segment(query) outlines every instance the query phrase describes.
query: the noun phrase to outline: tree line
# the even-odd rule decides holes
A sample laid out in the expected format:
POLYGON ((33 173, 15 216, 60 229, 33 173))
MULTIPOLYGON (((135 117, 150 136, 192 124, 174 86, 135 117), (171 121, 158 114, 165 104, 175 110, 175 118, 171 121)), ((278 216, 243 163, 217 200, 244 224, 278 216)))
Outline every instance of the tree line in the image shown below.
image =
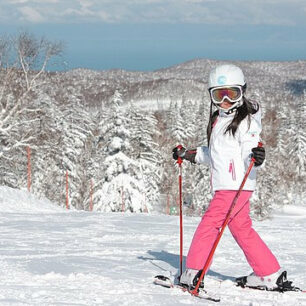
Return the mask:
MULTIPOLYGON (((90 201, 90 180, 94 182, 93 201, 94 209, 104 211, 120 211, 124 200, 126 210, 133 212, 151 211, 164 212, 166 203, 170 199, 171 205, 175 205, 177 197, 177 168, 171 156, 172 148, 178 144, 191 148, 207 144, 206 129, 209 113, 209 100, 204 76, 201 80, 198 75, 207 75, 214 62, 206 60, 188 63, 181 69, 173 68, 151 73, 116 71, 99 72, 86 70, 77 70, 65 72, 47 72, 46 67, 51 61, 60 56, 63 50, 62 43, 35 37, 28 33, 22 33, 14 37, 1 37, 0 42, 0 159, 1 175, 0 184, 18 188, 26 187, 26 147, 30 146, 32 150, 32 193, 45 197, 63 206, 65 202, 65 171, 69 171, 71 204, 78 209, 88 209, 90 201)), ((250 82, 247 95, 261 103, 263 111, 263 138, 267 151, 266 167, 258 175, 258 187, 253 198, 253 213, 260 217, 267 217, 274 206, 305 201, 306 166, 305 162, 306 144, 305 118, 306 114, 306 87, 301 76, 306 70, 305 62, 279 63, 239 62, 250 82)), ((183 163, 185 212, 192 215, 199 215, 205 210, 211 197, 208 167, 183 163)))

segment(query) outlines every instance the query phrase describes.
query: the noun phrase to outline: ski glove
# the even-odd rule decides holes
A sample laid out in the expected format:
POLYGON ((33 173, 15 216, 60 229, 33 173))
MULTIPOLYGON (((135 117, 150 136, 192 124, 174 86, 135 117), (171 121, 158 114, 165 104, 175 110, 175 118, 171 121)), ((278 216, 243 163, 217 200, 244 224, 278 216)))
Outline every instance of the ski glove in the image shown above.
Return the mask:
POLYGON ((259 166, 264 162, 265 158, 265 151, 264 147, 256 147, 252 149, 252 156, 255 160, 255 166, 259 166))
POLYGON ((172 150, 173 154, 173 159, 177 160, 179 156, 180 157, 183 159, 190 161, 191 163, 195 163, 196 149, 187 150, 186 148, 182 147, 179 150, 178 147, 176 147, 172 150))

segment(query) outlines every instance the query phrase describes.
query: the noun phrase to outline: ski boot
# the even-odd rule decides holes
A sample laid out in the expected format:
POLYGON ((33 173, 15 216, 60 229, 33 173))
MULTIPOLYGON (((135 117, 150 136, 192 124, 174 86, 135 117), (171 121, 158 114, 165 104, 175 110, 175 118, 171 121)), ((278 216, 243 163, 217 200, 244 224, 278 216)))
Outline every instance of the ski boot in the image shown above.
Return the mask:
POLYGON ((236 279, 237 286, 253 288, 254 289, 258 289, 272 291, 277 291, 281 292, 290 291, 300 291, 300 289, 296 287, 292 286, 292 281, 288 281, 287 278, 287 272, 282 269, 270 275, 261 277, 256 275, 255 273, 252 273, 248 276, 240 277, 236 279))
MULTIPOLYGON (((186 269, 182 274, 179 280, 179 284, 189 289, 189 290, 193 290, 196 286, 200 277, 202 270, 186 269)), ((202 289, 204 288, 204 281, 202 278, 199 288, 202 289)))

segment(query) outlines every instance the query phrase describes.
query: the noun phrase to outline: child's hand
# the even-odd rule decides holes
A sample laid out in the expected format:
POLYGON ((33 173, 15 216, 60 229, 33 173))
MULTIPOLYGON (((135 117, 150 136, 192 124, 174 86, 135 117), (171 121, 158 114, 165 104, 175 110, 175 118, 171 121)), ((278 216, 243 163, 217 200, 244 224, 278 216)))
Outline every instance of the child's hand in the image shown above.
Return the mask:
POLYGON ((173 159, 177 160, 179 156, 180 157, 183 158, 185 154, 186 150, 185 148, 181 146, 178 146, 176 147, 172 150, 173 154, 173 159))
POLYGON ((252 156, 255 160, 255 166, 259 166, 264 162, 265 158, 265 151, 264 147, 256 147, 252 149, 253 154, 252 155, 252 156))
POLYGON ((195 162, 195 158, 197 151, 196 149, 191 149, 187 150, 187 149, 181 146, 177 146, 179 147, 175 147, 172 151, 173 151, 173 157, 176 161, 177 160, 179 156, 181 158, 189 161, 194 164, 195 162))

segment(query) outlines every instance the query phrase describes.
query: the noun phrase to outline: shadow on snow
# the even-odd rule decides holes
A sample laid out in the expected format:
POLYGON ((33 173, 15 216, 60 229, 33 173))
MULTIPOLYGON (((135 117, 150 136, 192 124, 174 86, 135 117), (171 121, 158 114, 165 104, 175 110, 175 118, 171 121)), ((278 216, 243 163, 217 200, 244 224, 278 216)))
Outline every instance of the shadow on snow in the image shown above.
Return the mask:
MULTIPOLYGON (((157 267, 162 271, 170 273, 172 272, 169 266, 176 269, 176 276, 178 276, 179 272, 179 267, 180 259, 178 254, 169 253, 165 251, 161 250, 162 251, 154 251, 150 250, 147 252, 150 257, 138 257, 138 259, 149 261, 155 266, 157 267), (165 268, 164 262, 165 263, 167 264, 165 268)), ((206 274, 207 275, 213 278, 224 281, 225 280, 229 280, 234 281, 235 277, 222 274, 217 272, 210 269, 206 274)), ((183 267, 185 266, 185 262, 186 258, 184 255, 183 260, 183 267)))

